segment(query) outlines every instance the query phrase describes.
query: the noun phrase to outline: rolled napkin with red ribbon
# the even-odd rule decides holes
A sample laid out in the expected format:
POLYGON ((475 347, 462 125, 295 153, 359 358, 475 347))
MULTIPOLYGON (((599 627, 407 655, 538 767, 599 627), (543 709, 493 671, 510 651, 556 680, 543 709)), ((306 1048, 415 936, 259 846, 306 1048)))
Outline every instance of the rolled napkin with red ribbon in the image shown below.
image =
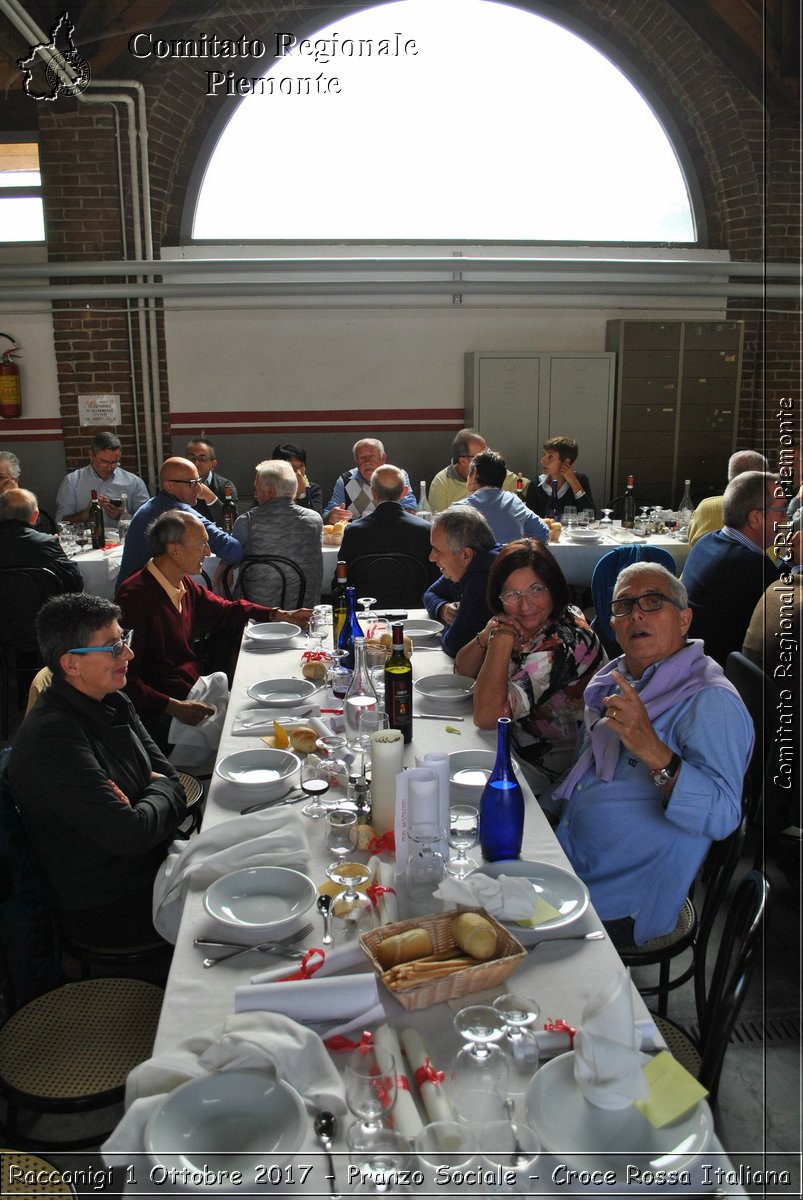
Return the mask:
MULTIPOLYGON (((562 1019, 545 1022, 543 1030, 531 1030, 539 1050, 539 1059, 543 1061, 571 1051, 574 1046, 574 1038, 578 1031, 562 1019)), ((635 1029, 638 1047, 643 1053, 653 1054, 668 1047, 653 1020, 649 1018, 635 1020, 635 1029)))
POLYGON ((574 1077, 585 1098, 597 1107, 611 1109, 627 1108, 635 1099, 647 1097, 647 1085, 641 1068, 647 1058, 639 1051, 633 1013, 631 980, 628 973, 620 970, 608 980, 603 988, 585 1006, 578 1031, 574 1039, 574 1077))
MULTIPOLYGON (((366 956, 358 941, 345 942, 339 946, 334 946, 326 950, 316 949, 306 956, 305 977, 309 979, 315 976, 322 978, 359 966, 365 966, 366 956)), ((250 985, 264 984, 299 979, 299 968, 294 964, 283 962, 282 964, 256 974, 250 978, 250 985)))
POLYGON ((401 1031, 401 1041, 423 1104, 430 1121, 455 1121, 454 1111, 446 1092, 444 1072, 437 1069, 431 1060, 423 1039, 416 1029, 406 1028, 401 1031))
POLYGON ((401 1045, 395 1031, 386 1024, 382 1024, 374 1032, 374 1041, 376 1045, 389 1051, 394 1057, 397 1069, 397 1097, 392 1116, 394 1128, 411 1141, 423 1126, 418 1110, 411 1092, 410 1081, 404 1065, 404 1058, 401 1045))
POLYGON ((292 1016, 295 1020, 313 1023, 340 1018, 345 1020, 357 1017, 379 1004, 377 976, 373 972, 347 976, 338 979, 309 977, 255 985, 249 984, 235 988, 235 1012, 263 1010, 292 1016))

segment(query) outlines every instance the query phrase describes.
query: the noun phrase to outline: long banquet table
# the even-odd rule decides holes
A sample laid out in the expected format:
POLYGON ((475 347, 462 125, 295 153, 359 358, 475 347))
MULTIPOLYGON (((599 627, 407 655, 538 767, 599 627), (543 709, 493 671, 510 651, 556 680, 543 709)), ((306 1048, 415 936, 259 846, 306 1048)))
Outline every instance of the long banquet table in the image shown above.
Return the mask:
MULTIPOLYGON (((189 890, 184 908, 153 1053, 162 1054, 193 1033, 218 1024, 234 1010, 234 988, 247 983, 252 975, 275 965, 275 960, 255 952, 206 971, 202 965, 202 952, 192 944, 195 936, 208 936, 207 919, 203 909, 203 890, 189 890)), ((505 986, 533 997, 540 1004, 541 1020, 561 1018, 577 1026, 586 1003, 622 964, 608 938, 598 941, 545 941, 533 949, 505 986)), ((293 648, 271 653, 240 652, 229 708, 217 757, 262 744, 258 738, 232 735, 233 719, 243 707, 254 704, 246 695, 247 689, 260 680, 298 675, 304 640, 298 637, 293 648)), ((387 1023, 396 1028, 413 1027, 425 1038, 435 1066, 445 1070, 461 1043, 453 1028, 453 1011, 444 1003, 414 1012, 407 1011, 380 985, 387 1023)), ((472 725, 470 705, 449 709, 464 720, 417 720, 412 745, 405 748, 405 766, 428 752, 493 748, 496 734, 479 731, 472 725), (449 724, 458 734, 446 731, 449 724)), ((566 868, 570 867, 537 803, 524 784, 527 807, 522 857, 566 868)), ((249 792, 237 808, 219 803, 223 782, 212 776, 204 819, 204 830, 230 818, 252 798, 249 792)), ((413 652, 415 675, 452 672, 453 664, 439 649, 413 652)), ((311 856, 310 873, 319 883, 324 877, 323 823, 304 820, 308 828, 311 856)), ((324 1158, 313 1153, 317 1146, 311 1136, 304 1148, 315 1168, 303 1190, 328 1194, 324 1158)), ((551 1181, 556 1160, 544 1155, 535 1166, 540 1181, 532 1186, 537 1192, 572 1191, 551 1181)), ((600 922, 591 906, 572 929, 572 933, 600 929, 600 922)), ((729 1165, 717 1140, 705 1159, 729 1165)), ((305 945, 320 945, 321 927, 317 913, 313 913, 314 930, 305 945)), ((642 1001, 634 991, 634 1008, 637 1019, 648 1016, 642 1001)), ((341 1122, 335 1149, 345 1151, 342 1131, 350 1118, 341 1122)), ((347 1157, 339 1157, 338 1184, 342 1188, 347 1157)), ((707 1190, 698 1183, 693 1192, 707 1190)), ((731 1194, 744 1195, 737 1186, 731 1194)))

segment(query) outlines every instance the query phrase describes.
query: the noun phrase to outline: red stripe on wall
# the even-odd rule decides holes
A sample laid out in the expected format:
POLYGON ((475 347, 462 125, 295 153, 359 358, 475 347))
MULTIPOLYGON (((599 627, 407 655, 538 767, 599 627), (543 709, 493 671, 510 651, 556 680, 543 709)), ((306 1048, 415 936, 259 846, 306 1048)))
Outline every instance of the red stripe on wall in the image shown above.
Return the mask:
POLYGON ((14 419, 4 418, 0 419, 0 444, 4 441, 24 442, 43 441, 63 441, 63 429, 59 418, 50 418, 22 418, 14 419))

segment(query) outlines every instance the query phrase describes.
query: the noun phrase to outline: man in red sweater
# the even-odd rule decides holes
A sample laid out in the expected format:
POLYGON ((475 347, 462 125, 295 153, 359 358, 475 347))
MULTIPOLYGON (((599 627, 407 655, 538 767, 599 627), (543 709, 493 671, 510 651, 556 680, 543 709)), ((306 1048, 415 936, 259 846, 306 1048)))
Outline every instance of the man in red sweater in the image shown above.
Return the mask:
POLYGON ((153 558, 124 582, 115 598, 122 611, 122 625, 134 631, 135 657, 130 664, 126 689, 147 729, 162 748, 166 746, 171 718, 196 726, 214 711, 211 706, 185 698, 200 675, 200 665, 192 640, 205 633, 224 631, 239 635, 248 621, 290 621, 306 627, 312 610, 300 609, 289 612, 243 601, 226 601, 193 581, 191 576, 198 575, 204 559, 210 554, 206 528, 192 513, 172 509, 158 517, 147 533, 153 558))

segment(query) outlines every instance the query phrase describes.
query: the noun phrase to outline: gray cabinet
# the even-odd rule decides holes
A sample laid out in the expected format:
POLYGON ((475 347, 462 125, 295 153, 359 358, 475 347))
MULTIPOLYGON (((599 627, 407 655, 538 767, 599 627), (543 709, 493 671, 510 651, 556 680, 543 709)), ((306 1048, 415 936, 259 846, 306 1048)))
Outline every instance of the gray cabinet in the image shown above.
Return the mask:
POLYGON ((617 404, 613 480, 614 495, 622 493, 627 474, 636 476, 636 491, 640 501, 675 505, 680 501, 686 477, 692 479, 692 496, 696 501, 721 491, 725 479, 727 459, 735 449, 743 338, 743 321, 687 321, 621 320, 608 322, 606 347, 617 354, 617 404))
POLYGON ((547 438, 562 434, 576 438, 580 447, 578 466, 589 478, 595 499, 600 506, 609 493, 614 420, 615 355, 608 352, 591 353, 532 351, 524 352, 471 352, 466 354, 465 424, 479 430, 492 448, 503 454, 511 470, 520 471, 529 478, 537 477, 543 443, 547 438))

